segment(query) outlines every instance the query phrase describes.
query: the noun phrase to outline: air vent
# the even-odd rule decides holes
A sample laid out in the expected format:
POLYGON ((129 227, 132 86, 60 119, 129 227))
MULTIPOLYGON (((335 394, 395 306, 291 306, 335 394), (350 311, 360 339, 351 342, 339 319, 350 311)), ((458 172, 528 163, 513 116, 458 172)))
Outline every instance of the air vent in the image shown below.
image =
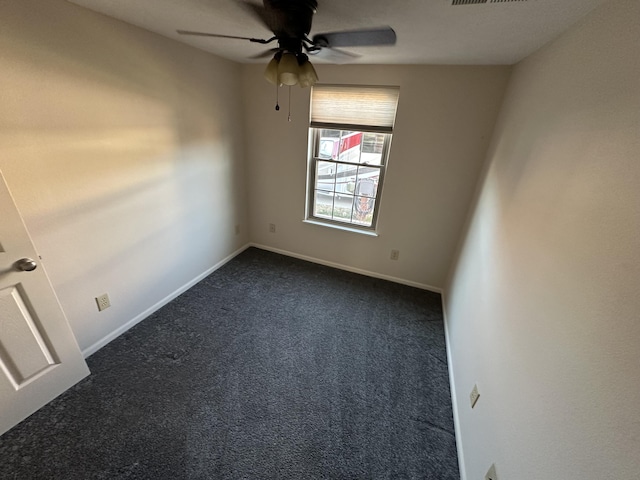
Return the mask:
POLYGON ((452 0, 452 5, 464 5, 479 4, 483 4, 487 3, 488 0, 452 0))
POLYGON ((452 0, 452 5, 472 5, 476 4, 497 3, 501 3, 524 2, 528 0, 452 0))

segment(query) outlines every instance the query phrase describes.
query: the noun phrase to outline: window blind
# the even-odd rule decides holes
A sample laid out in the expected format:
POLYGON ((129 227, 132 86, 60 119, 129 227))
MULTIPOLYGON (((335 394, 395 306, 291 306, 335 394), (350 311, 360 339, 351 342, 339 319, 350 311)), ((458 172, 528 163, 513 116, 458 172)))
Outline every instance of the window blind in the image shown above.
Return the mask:
POLYGON ((314 128, 326 128, 391 133, 394 125, 399 94, 399 87, 387 86, 320 85, 319 85, 315 85, 312 89, 311 96, 311 115, 310 126, 314 128))

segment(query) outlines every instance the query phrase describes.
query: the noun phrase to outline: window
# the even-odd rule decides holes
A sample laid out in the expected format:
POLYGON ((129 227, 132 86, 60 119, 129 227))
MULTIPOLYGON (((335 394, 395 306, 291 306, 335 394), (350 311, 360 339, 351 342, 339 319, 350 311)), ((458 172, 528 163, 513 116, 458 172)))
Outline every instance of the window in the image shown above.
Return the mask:
POLYGON ((363 230, 375 230, 385 172, 391 140, 399 91, 398 87, 378 87, 318 85, 313 87, 311 96, 310 155, 308 167, 308 184, 307 219, 333 226, 341 225, 363 230))

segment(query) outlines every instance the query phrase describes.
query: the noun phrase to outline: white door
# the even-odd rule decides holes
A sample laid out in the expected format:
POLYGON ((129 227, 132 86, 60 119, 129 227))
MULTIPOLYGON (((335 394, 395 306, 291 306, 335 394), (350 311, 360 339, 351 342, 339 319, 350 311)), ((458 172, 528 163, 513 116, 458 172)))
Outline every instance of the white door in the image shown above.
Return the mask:
POLYGON ((90 373, 64 314, 2 176, 0 171, 0 434, 2 434, 90 373))

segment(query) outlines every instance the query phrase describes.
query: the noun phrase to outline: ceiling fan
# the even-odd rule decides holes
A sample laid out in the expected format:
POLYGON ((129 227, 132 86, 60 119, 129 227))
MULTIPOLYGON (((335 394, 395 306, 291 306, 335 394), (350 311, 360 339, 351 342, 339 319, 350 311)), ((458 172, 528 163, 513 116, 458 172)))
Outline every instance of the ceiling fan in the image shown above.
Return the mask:
POLYGON ((265 45, 277 41, 278 46, 252 57, 257 59, 274 55, 265 72, 266 79, 276 85, 298 85, 305 87, 314 85, 318 79, 317 74, 307 55, 316 55, 336 63, 343 63, 359 56, 335 47, 343 47, 391 45, 396 44, 396 34, 391 27, 321 33, 309 37, 313 16, 318 8, 317 0, 263 0, 263 6, 246 1, 243 2, 247 9, 274 34, 271 38, 265 39, 181 30, 176 30, 179 34, 247 40, 251 42, 265 45))

